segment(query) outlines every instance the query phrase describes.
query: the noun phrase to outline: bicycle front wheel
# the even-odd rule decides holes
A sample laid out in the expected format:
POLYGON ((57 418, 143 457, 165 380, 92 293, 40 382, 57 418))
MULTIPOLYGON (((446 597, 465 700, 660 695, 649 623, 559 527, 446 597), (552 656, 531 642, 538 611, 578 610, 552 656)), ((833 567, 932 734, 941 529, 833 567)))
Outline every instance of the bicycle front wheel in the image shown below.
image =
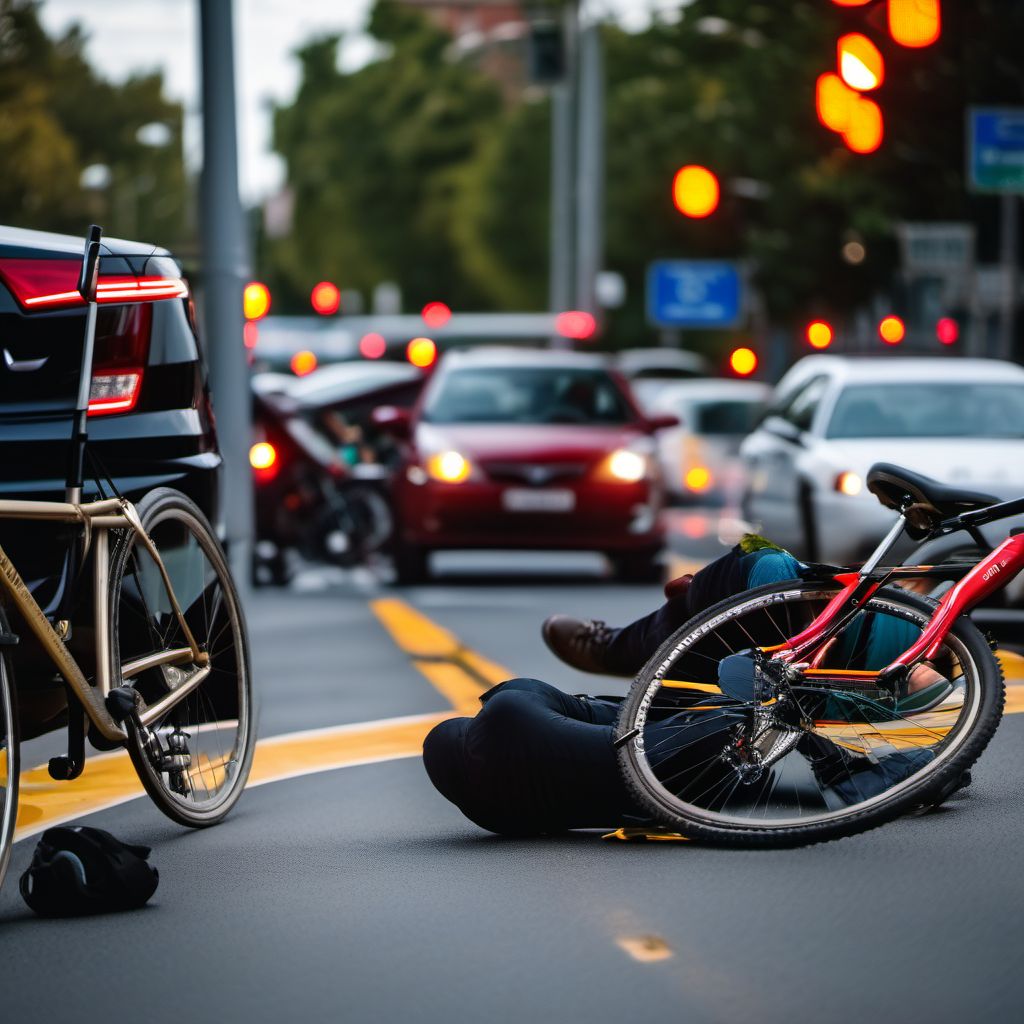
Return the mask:
MULTIPOLYGON (((184 495, 163 487, 152 492, 136 506, 143 526, 159 552, 184 618, 200 649, 209 655, 209 671, 200 684, 149 726, 160 746, 148 743, 133 729, 129 729, 128 751, 144 787, 162 812, 179 823, 194 827, 212 826, 224 818, 242 793, 250 769, 255 741, 247 636, 241 608, 223 553, 202 512, 184 495)), ((122 667, 160 651, 189 646, 174 612, 157 564, 133 531, 126 531, 113 559, 110 584, 111 621, 110 634, 115 685, 122 679, 122 667)), ((150 706, 187 681, 195 665, 160 665, 139 668, 126 682, 134 686, 150 706)))
POLYGON ((681 627, 642 669, 624 702, 615 734, 623 739, 618 755, 625 779, 640 804, 660 823, 691 836, 733 845, 766 846, 812 842, 855 833, 883 823, 916 806, 938 800, 955 788, 991 738, 1001 715, 1004 691, 1000 669, 985 639, 965 617, 953 626, 926 687, 907 684, 893 693, 857 679, 854 669, 878 670, 913 643, 934 612, 935 602, 895 587, 882 588, 831 645, 815 671, 770 691, 772 674, 764 659, 744 653, 780 644, 807 626, 837 592, 833 584, 792 582, 760 588, 714 606, 681 627), (750 694, 734 685, 719 687, 722 660, 737 655, 740 671, 755 663, 750 694))
MULTIPOLYGON (((19 743, 16 701, 9 657, 5 650, 0 650, 0 885, 2 885, 8 864, 13 840, 17 814, 19 771, 19 743)), ((8 625, 4 613, 0 609, 0 631, 8 632, 8 625)))

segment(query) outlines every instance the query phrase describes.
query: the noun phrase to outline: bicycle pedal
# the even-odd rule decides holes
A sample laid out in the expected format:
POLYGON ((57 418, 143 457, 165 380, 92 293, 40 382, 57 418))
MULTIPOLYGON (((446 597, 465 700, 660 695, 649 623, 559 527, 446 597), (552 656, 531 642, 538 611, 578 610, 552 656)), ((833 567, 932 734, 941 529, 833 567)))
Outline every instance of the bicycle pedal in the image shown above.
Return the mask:
POLYGON ((105 699, 105 704, 108 712, 119 725, 136 714, 140 697, 138 693, 133 687, 126 685, 112 689, 105 699))

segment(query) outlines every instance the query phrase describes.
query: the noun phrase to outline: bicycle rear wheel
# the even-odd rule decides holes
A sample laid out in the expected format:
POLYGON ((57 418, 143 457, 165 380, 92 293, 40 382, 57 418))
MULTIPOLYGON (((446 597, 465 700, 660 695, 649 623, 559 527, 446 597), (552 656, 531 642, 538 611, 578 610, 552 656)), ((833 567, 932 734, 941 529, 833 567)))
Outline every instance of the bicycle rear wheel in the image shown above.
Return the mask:
POLYGON ((638 802, 662 824, 691 836, 733 845, 760 846, 785 845, 835 838, 872 828, 918 805, 940 800, 957 785, 993 735, 1002 711, 1004 689, 1000 669, 985 639, 965 617, 955 623, 938 662, 945 680, 929 691, 890 693, 853 680, 851 667, 879 670, 918 636, 936 607, 933 601, 894 587, 882 588, 837 640, 819 666, 820 674, 803 676, 780 698, 764 663, 751 674, 754 688, 748 696, 730 684, 731 697, 718 686, 722 659, 740 654, 740 668, 751 663, 744 651, 779 644, 808 625, 837 591, 830 583, 786 583, 757 589, 709 609, 680 628, 642 669, 623 704, 615 735, 626 738, 619 751, 621 769, 638 802), (876 643, 889 630, 888 645, 876 643))
MULTIPOLYGON (((2 885, 9 861, 17 815, 19 771, 19 746, 17 708, 10 661, 6 651, 0 650, 0 885, 2 885)), ((7 633, 8 627, 4 613, 0 609, 0 630, 7 633)))
MULTIPOLYGON (((137 507, 142 524, 160 553, 184 617, 200 649, 208 653, 211 669, 201 683, 149 727, 159 743, 158 751, 131 727, 127 749, 145 789, 161 811, 179 823, 194 827, 212 826, 224 818, 240 796, 250 770, 255 741, 247 636, 240 604, 222 551, 201 511, 181 493, 163 488, 151 492, 137 507)), ((121 678, 122 666, 158 651, 189 646, 168 598, 155 560, 132 531, 126 531, 113 559, 110 584, 111 621, 110 632, 115 686, 121 678)), ((134 686, 151 706, 197 670, 191 665, 160 665, 142 669, 125 682, 134 686)))

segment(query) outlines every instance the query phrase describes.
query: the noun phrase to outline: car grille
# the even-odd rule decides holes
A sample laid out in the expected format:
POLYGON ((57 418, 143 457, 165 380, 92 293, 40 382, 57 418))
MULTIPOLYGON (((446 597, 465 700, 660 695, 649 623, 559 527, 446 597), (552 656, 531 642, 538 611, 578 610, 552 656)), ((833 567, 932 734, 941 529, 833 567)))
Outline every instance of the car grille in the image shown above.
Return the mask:
POLYGON ((585 463, 541 463, 519 462, 486 462, 481 466, 491 479, 498 482, 523 483, 534 486, 543 486, 555 482, 562 482, 578 479, 586 474, 589 466, 585 463))

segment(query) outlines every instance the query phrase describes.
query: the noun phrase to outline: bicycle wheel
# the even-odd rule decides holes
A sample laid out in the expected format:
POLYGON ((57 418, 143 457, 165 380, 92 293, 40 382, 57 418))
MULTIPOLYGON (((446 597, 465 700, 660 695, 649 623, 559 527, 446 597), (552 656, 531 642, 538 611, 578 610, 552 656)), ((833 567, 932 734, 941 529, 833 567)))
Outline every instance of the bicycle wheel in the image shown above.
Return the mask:
MULTIPOLYGON (((17 815, 19 771, 19 745, 16 700, 9 657, 5 651, 0 651, 0 885, 2 885, 9 861, 17 815)), ((7 619, 0 609, 0 630, 8 632, 7 619)))
POLYGON ((641 670, 624 702, 617 725, 621 769, 638 802, 660 823, 690 836, 733 845, 784 845, 835 838, 872 828, 920 804, 939 801, 957 785, 992 737, 1001 715, 1004 691, 1001 672, 985 639, 965 617, 956 622, 937 661, 945 680, 915 693, 874 689, 844 673, 853 668, 880 669, 915 640, 935 609, 933 601, 894 587, 882 588, 836 640, 815 672, 781 684, 774 666, 742 652, 782 643, 808 625, 837 591, 833 584, 792 582, 760 588, 716 605, 681 627, 641 670), (741 670, 753 664, 749 695, 719 672, 724 658, 741 670), (876 644, 888 630, 888 650, 876 644))
MULTIPOLYGON (((255 739, 247 638, 240 603, 222 552, 202 512, 184 495, 163 487, 150 493, 137 507, 143 526, 159 551, 185 619, 200 649, 208 652, 210 672, 195 689, 150 725, 149 738, 130 728, 127 749, 145 789, 161 811, 179 823, 199 828, 220 822, 241 795, 250 769, 255 739)), ((157 563, 132 531, 125 531, 113 558, 110 583, 110 636, 115 684, 121 677, 121 666, 158 651, 189 646, 165 591, 157 563)), ((162 665, 141 669, 127 682, 133 684, 150 706, 185 681, 194 666, 162 665)))

